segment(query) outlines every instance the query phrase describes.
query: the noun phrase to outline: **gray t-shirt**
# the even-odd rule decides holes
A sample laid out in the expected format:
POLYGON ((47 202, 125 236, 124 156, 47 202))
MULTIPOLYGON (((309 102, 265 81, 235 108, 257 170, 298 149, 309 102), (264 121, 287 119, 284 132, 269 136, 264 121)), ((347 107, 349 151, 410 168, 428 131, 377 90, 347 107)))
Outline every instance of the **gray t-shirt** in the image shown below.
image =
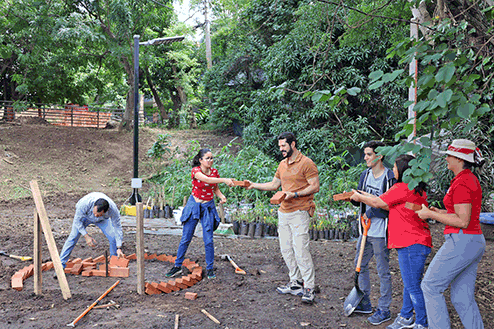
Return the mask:
MULTIPOLYGON (((386 177, 385 171, 380 177, 376 179, 372 173, 370 172, 365 183, 365 192, 369 193, 376 196, 379 196, 384 193, 383 188, 384 180, 386 177)), ((385 218, 373 217, 371 219, 371 226, 368 232, 368 236, 375 237, 386 238, 386 227, 385 218)))

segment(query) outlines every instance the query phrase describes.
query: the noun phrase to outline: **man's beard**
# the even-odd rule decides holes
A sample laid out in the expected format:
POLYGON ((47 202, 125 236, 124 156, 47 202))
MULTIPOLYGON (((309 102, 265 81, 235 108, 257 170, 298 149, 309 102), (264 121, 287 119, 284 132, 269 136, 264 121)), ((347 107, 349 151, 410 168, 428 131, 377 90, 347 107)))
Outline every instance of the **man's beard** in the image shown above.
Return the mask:
POLYGON ((283 157, 286 158, 292 157, 290 156, 293 154, 293 150, 290 145, 290 148, 288 152, 286 152, 286 156, 283 150, 282 153, 281 151, 283 157))

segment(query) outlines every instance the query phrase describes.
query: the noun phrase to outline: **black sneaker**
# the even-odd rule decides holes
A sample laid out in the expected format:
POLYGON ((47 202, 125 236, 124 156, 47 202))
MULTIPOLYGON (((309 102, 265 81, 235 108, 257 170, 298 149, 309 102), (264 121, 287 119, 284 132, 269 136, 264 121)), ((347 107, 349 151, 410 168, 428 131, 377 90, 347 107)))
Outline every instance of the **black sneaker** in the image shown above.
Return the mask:
POLYGON ((215 279, 216 277, 216 276, 213 269, 208 269, 207 272, 207 278, 210 279, 215 279))
POLYGON ((314 301, 315 296, 314 289, 309 288, 305 288, 303 289, 302 302, 309 304, 312 304, 314 301))
POLYGON ((182 271, 181 267, 177 267, 175 266, 164 276, 169 278, 174 277, 182 273, 182 271))

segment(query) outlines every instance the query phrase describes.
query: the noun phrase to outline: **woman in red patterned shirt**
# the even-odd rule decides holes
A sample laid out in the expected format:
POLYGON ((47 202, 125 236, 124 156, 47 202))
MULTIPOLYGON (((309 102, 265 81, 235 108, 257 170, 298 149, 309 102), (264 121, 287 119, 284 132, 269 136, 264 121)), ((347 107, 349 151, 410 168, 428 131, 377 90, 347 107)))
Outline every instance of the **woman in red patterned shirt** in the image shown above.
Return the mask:
POLYGON ((200 220, 203 230, 203 238, 205 246, 207 278, 211 279, 216 277, 213 270, 214 262, 214 255, 213 232, 219 224, 220 219, 215 206, 214 199, 215 194, 220 199, 220 203, 226 203, 226 198, 219 189, 218 184, 222 183, 226 184, 230 187, 234 185, 233 180, 229 178, 221 178, 216 168, 212 168, 213 156, 210 149, 201 149, 193 159, 191 176, 192 180, 192 192, 182 213, 181 220, 183 227, 183 234, 180 242, 174 267, 166 274, 166 277, 174 277, 182 272, 181 267, 188 247, 191 241, 196 227, 200 220))

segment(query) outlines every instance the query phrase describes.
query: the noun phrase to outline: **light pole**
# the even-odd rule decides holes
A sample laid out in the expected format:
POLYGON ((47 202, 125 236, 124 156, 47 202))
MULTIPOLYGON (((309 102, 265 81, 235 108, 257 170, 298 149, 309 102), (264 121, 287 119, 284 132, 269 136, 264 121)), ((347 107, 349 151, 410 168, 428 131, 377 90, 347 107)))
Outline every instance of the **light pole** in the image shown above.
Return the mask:
POLYGON ((142 184, 138 178, 138 135, 139 113, 139 90, 138 92, 139 84, 139 46, 166 44, 176 42, 180 42, 186 37, 182 36, 169 37, 153 39, 145 42, 139 42, 140 36, 138 35, 134 35, 134 153, 133 151, 134 159, 134 171, 132 183, 133 192, 130 198, 130 204, 134 205, 141 200, 137 190, 141 187, 142 184))

